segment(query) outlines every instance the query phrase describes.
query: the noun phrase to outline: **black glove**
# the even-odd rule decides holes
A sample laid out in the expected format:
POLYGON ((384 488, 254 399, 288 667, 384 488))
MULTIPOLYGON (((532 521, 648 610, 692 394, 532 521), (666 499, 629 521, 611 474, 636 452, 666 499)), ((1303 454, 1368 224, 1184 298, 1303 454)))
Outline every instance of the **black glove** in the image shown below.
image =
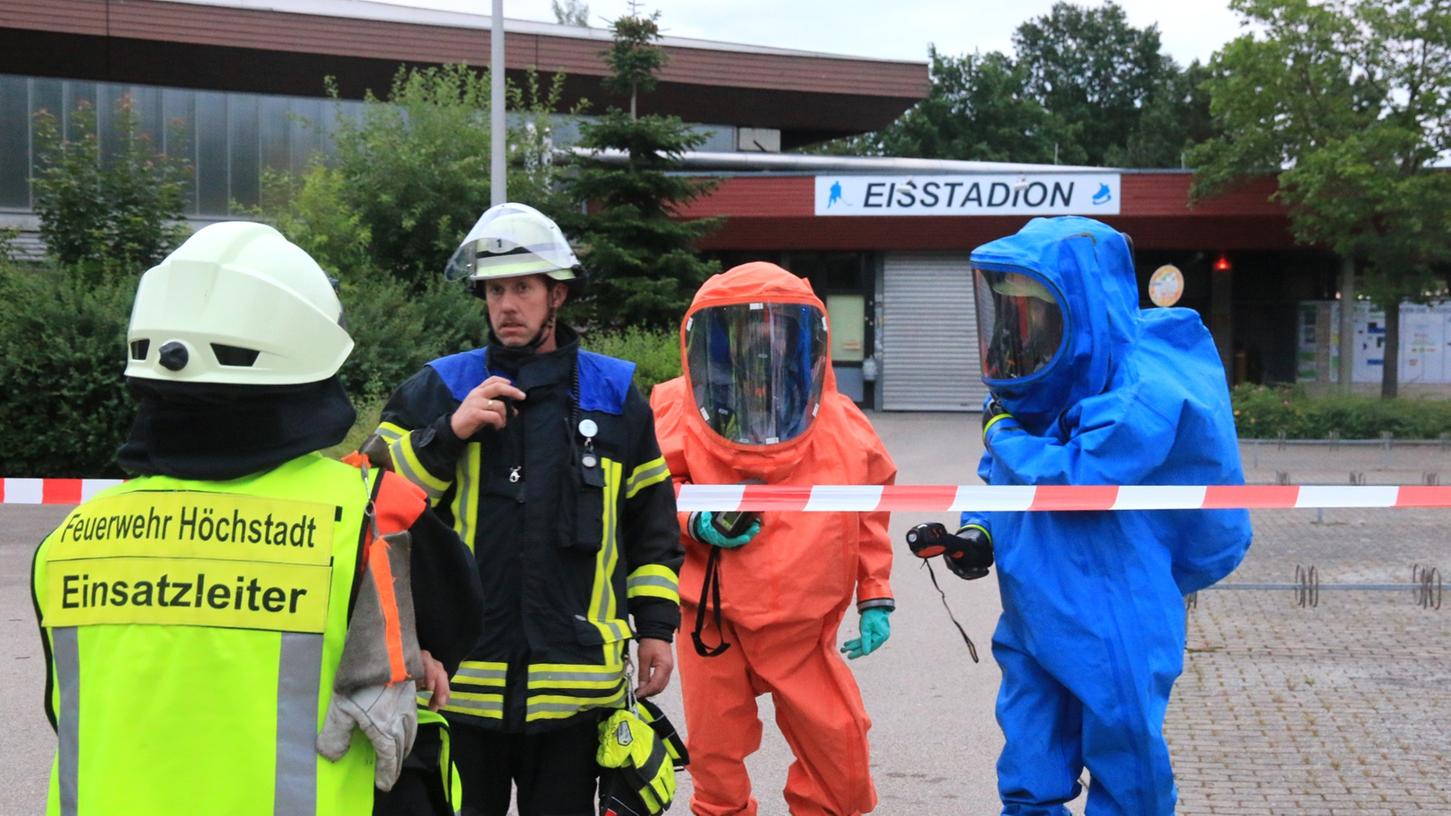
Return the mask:
POLYGON ((942 555, 947 566, 954 574, 966 580, 972 580, 986 576, 993 563, 993 553, 991 539, 984 530, 976 526, 964 527, 955 535, 948 533, 944 525, 937 523, 918 524, 908 531, 906 538, 909 547, 917 557, 926 558, 942 555))
POLYGON ((982 427, 982 433, 985 435, 989 427, 998 417, 1003 416, 1011 417, 1011 414, 999 403, 995 397, 990 396, 984 404, 981 415, 982 427))

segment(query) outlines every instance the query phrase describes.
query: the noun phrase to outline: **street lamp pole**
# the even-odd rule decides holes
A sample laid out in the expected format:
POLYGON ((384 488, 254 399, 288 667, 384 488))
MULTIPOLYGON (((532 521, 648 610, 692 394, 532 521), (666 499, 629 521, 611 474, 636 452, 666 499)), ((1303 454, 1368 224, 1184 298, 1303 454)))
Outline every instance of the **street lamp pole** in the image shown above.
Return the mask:
POLYGON ((503 0, 492 0, 492 14, 490 30, 490 70, 491 86, 490 137, 490 176, 491 206, 507 202, 507 190, 505 153, 506 149, 504 31, 503 0))

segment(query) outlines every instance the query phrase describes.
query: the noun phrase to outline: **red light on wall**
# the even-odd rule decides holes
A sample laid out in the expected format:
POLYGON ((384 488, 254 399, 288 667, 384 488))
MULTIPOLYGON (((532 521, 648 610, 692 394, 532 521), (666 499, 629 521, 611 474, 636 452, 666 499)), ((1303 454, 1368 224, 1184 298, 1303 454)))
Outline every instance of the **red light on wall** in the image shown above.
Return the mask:
POLYGON ((1213 264, 1212 269, 1217 272, 1227 272, 1232 270, 1232 265, 1226 255, 1221 254, 1213 264))

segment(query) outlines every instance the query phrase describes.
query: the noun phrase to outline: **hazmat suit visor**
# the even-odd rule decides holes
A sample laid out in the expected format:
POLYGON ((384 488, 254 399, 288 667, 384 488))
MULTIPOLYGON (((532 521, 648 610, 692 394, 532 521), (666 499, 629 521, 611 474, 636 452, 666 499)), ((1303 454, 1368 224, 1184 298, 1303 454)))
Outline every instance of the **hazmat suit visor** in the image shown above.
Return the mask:
POLYGON ((805 433, 817 414, 827 366, 827 333, 823 313, 813 306, 797 303, 746 303, 705 308, 692 315, 686 326, 687 374, 696 408, 709 428, 726 440, 745 445, 771 445, 787 442, 805 433))
POLYGON ((983 373, 986 380, 1007 381, 1029 377, 1047 367, 1059 350, 1064 338, 1064 315, 1054 291, 1037 278, 1025 274, 974 267, 978 340, 983 373))
POLYGON ((570 273, 551 275, 559 279, 574 278, 572 270, 580 264, 567 241, 554 223, 537 211, 524 205, 504 204, 492 208, 484 213, 465 237, 450 259, 445 270, 447 280, 505 278, 544 273, 570 273))

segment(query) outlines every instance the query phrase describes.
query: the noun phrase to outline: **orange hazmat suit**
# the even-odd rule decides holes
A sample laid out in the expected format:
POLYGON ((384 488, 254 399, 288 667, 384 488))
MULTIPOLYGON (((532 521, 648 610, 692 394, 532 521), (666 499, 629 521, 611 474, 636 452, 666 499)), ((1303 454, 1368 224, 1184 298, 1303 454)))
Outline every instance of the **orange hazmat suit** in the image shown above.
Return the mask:
MULTIPOLYGON (((771 693, 778 724, 796 759, 788 771, 785 798, 794 816, 849 815, 871 811, 877 801, 869 770, 867 732, 871 725, 853 676, 836 648, 837 633, 854 592, 860 611, 893 607, 889 576, 892 558, 886 512, 784 512, 763 514, 761 531, 744 546, 719 552, 721 639, 734 647, 706 659, 685 643, 677 650, 694 790, 690 809, 699 816, 757 813, 744 760, 759 747, 761 735, 755 697, 771 693)), ((823 317, 826 310, 807 282, 770 263, 749 263, 709 279, 698 291, 682 324, 681 345, 686 374, 657 386, 651 397, 661 449, 677 484, 892 484, 897 469, 867 419, 836 387, 829 359, 829 333, 814 371, 820 382, 819 403, 802 410, 802 416, 816 415, 796 436, 773 444, 746 444, 728 439, 709 425, 697 403, 704 386, 692 383, 687 330, 703 311, 728 306, 771 309, 771 304, 807 306, 823 317)), ((685 625, 696 618, 710 548, 687 533, 683 533, 686 559, 679 575, 685 625)))

